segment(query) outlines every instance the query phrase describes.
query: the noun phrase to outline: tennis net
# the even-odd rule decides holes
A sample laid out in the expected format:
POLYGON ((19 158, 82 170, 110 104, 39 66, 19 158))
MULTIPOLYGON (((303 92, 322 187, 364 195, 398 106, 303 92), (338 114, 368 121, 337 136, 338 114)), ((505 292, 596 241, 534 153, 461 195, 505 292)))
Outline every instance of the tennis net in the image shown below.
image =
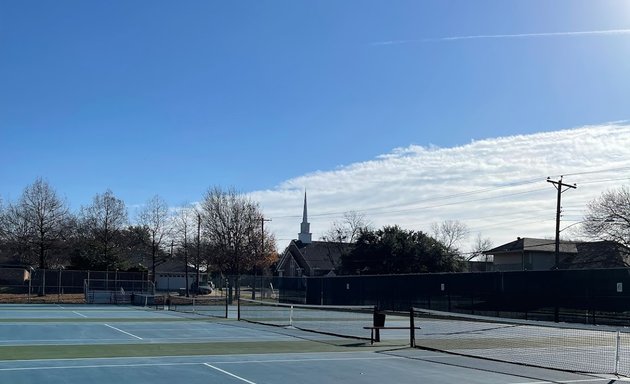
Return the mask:
POLYGON ((171 296, 169 299, 169 310, 184 313, 190 313, 205 316, 224 318, 228 318, 228 304, 227 297, 195 297, 171 296))
POLYGON ((630 329, 580 324, 556 323, 488 317, 436 311, 413 308, 415 324, 421 328, 415 335, 415 343, 416 347, 512 363, 569 371, 602 374, 630 375, 630 329))
POLYGON ((341 306, 319 305, 290 304, 244 299, 239 299, 239 320, 268 325, 283 327, 291 327, 302 330, 337 336, 368 340, 370 332, 362 327, 373 325, 375 306, 341 306))

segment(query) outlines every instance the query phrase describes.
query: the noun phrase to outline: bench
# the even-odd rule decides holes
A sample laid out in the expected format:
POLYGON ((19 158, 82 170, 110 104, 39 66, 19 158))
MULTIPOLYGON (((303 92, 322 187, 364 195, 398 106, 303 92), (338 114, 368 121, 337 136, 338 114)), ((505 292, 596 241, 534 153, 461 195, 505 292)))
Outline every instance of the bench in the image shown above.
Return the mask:
POLYGON ((370 340, 372 345, 376 342, 380 342, 380 330, 410 330, 410 346, 415 348, 415 330, 421 328, 415 326, 414 316, 414 312, 413 308, 410 309, 409 316, 409 326, 385 326, 386 314, 375 307, 373 317, 373 322, 371 326, 364 326, 363 329, 368 329, 371 331, 370 340))
MULTIPOLYGON (((376 342, 380 342, 380 330, 407 330, 411 331, 412 330, 421 329, 420 327, 402 326, 364 326, 363 329, 368 329, 371 331, 370 340, 372 346, 376 342)), ((413 348, 415 345, 415 332, 410 332, 410 343, 413 348)))

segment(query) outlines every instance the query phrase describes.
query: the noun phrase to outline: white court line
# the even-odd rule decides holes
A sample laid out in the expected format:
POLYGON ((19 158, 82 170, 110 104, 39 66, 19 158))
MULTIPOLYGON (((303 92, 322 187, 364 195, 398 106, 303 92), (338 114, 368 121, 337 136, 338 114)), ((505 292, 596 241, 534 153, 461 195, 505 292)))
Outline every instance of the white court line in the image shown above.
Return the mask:
MULTIPOLYGON (((82 344, 87 341, 104 342, 112 341, 113 342, 118 342, 122 341, 118 338, 113 338, 83 339, 77 338, 79 339, 30 339, 26 343, 24 339, 0 340, 0 345, 4 346, 19 345, 37 346, 40 345, 65 345, 63 344, 55 344, 57 343, 73 343, 78 342, 82 344), (18 344, 11 344, 16 343, 18 344)), ((96 345, 102 345, 101 343, 96 345)), ((32 361, 31 359, 26 361, 32 361)), ((74 344, 67 344, 70 345, 74 344)))
POLYGON ((88 318, 89 317, 85 315, 76 311, 72 311, 73 313, 78 315, 84 318, 88 318))
POLYGON ((233 377, 249 384, 257 384, 254 382, 250 381, 246 379, 219 368, 207 363, 204 363, 204 365, 210 368, 214 369, 227 375, 233 377))
POLYGON ((138 339, 140 340, 144 340, 140 337, 135 335, 128 332, 127 332, 115 327, 108 324, 103 324, 106 326, 110 328, 115 330, 133 337, 138 339))
MULTIPOLYGON (((212 364, 234 364, 261 363, 272 362, 270 363, 293 362, 311 362, 357 360, 371 360, 394 359, 402 359, 399 357, 374 357, 338 358, 318 358, 296 359, 271 359, 228 361, 217 361, 209 363, 195 362, 168 362, 146 363, 130 363, 108 364, 72 365, 25 367, 0 368, 0 372, 5 371, 26 371, 71 369, 92 368, 116 368, 139 367, 154 367, 167 366, 190 365, 205 365, 209 366, 212 364)), ((104 358, 92 358, 88 359, 53 359, 57 361, 65 361, 102 360, 104 358)), ((171 358, 180 358, 183 356, 169 356, 165 357, 149 357, 158 359, 171 358)), ((115 359, 130 359, 127 357, 119 357, 115 358, 105 358, 106 360, 115 359)), ((44 361, 42 359, 38 360, 17 360, 20 361, 44 361)), ((138 359, 145 359, 145 357, 138 357, 138 359)))
POLYGON ((142 364, 108 364, 88 365, 66 366, 51 366, 29 367, 0 368, 0 372, 3 371, 26 371, 49 370, 77 369, 88 368, 125 368, 136 367, 155 366, 159 367, 164 366, 194 365, 200 365, 200 363, 192 363, 181 362, 177 363, 164 363, 142 364))
MULTIPOLYGON (((74 362, 100 360, 135 360, 139 359, 144 360, 165 359, 190 358, 190 356, 174 355, 165 355, 163 356, 129 356, 107 357, 95 357, 73 358, 62 358, 40 359, 23 359, 11 360, 11 362, 39 362, 62 361, 74 362)), ((262 356, 267 356, 286 355, 286 353, 252 353, 238 356, 251 356, 255 357, 262 356)), ((372 355, 375 352, 369 351, 357 351, 355 352, 334 352, 335 355, 360 354, 372 355)), ((311 352, 309 353, 300 353, 299 355, 309 356, 326 355, 331 352, 311 352)), ((309 359, 294 359, 294 361, 304 361, 309 359)), ((209 362, 212 363, 226 363, 223 361, 218 361, 216 362, 209 362)), ((245 363, 249 360, 241 360, 240 363, 245 363)), ((230 355, 215 355, 218 356, 232 356, 230 355)), ((198 357, 208 358, 201 355, 198 357)), ((101 340, 109 340, 107 339, 98 339, 101 340)), ((369 357, 364 359, 370 359, 369 357)))
POLYGON ((626 379, 622 379, 615 377, 609 378, 592 378, 588 379, 570 380, 565 380, 543 381, 522 382, 518 382, 508 383, 509 384, 552 384, 559 383, 566 384, 586 382, 603 381, 610 382, 623 381, 627 381, 626 379))

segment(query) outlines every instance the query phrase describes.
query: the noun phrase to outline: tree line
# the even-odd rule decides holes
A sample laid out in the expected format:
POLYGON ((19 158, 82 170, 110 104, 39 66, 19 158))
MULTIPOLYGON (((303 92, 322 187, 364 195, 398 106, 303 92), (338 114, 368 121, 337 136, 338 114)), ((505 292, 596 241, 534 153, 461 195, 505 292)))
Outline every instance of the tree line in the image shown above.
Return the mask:
MULTIPOLYGON (((199 270, 210 270, 227 275, 245 273, 270 273, 278 258, 275 236, 264 228, 264 217, 258 204, 236 190, 213 187, 208 189, 199 203, 170 209, 163 199, 157 195, 148 200, 136 217, 135 224, 131 223, 125 203, 110 190, 95 195, 89 205, 83 206, 76 212, 71 212, 68 205, 44 179, 39 178, 25 188, 21 196, 16 201, 0 202, 0 256, 12 264, 29 265, 41 268, 63 268, 98 270, 149 271, 154 278, 157 266, 168 261, 179 262, 199 270)), ((427 272, 451 272, 464 270, 467 260, 477 258, 493 246, 491 240, 478 235, 470 252, 462 252, 457 245, 470 234, 466 225, 456 220, 449 220, 431 225, 431 233, 403 229, 393 224, 376 230, 362 215, 348 211, 341 220, 334 223, 321 239, 333 243, 352 243, 342 257, 337 272, 343 274, 384 274, 427 272)), ((588 204, 579 234, 590 239, 615 241, 630 247, 630 188, 624 187, 606 192, 588 204)))
POLYGON ((157 266, 170 260, 191 266, 198 270, 209 270, 226 274, 233 274, 266 270, 277 258, 275 237, 262 226, 263 215, 258 204, 233 189, 209 188, 200 203, 171 209, 163 199, 157 195, 148 200, 138 213, 135 224, 131 223, 125 203, 110 190, 95 195, 89 205, 83 206, 76 212, 71 212, 69 206, 46 180, 39 178, 26 187, 17 201, 0 202, 0 256, 11 264, 30 265, 40 268, 62 268, 100 270, 149 271, 154 279, 157 266))
POLYGON ((362 214, 351 211, 345 213, 341 220, 335 221, 321 239, 330 243, 339 244, 338 251, 342 254, 335 272, 342 275, 353 274, 397 274, 412 273, 457 272, 465 271, 469 260, 481 256, 483 251, 488 250, 493 246, 491 240, 478 233, 472 252, 461 252, 460 243, 468 237, 470 232, 465 224, 457 220, 446 220, 440 223, 432 223, 430 232, 403 229, 397 225, 389 225, 377 230, 362 214), (346 243, 350 243, 351 247, 341 246, 346 243))

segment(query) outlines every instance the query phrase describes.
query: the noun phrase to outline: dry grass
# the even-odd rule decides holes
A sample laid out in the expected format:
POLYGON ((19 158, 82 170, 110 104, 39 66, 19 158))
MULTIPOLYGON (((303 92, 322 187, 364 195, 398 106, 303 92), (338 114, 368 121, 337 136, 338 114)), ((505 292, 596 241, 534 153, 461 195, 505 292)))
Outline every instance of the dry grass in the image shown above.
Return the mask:
POLYGON ((63 295, 52 294, 44 296, 31 295, 30 300, 28 294, 16 294, 2 293, 0 296, 0 303, 4 304, 13 303, 37 303, 41 304, 48 303, 63 303, 67 304, 74 303, 85 303, 84 294, 61 294, 63 295))

